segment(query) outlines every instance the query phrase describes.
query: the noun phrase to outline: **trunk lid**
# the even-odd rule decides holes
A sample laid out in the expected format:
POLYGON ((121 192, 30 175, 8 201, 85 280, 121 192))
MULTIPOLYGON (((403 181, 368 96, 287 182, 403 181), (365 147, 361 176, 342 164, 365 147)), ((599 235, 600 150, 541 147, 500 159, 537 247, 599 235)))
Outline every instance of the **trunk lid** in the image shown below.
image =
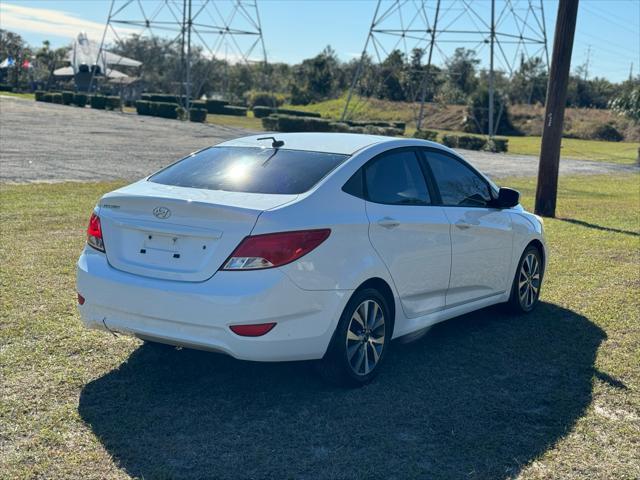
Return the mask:
POLYGON ((101 200, 99 212, 104 238, 107 259, 113 267, 132 274, 161 279, 194 282, 204 281, 213 276, 244 237, 250 234, 261 212, 295 200, 298 195, 262 194, 208 190, 162 185, 144 180, 105 195, 101 200))

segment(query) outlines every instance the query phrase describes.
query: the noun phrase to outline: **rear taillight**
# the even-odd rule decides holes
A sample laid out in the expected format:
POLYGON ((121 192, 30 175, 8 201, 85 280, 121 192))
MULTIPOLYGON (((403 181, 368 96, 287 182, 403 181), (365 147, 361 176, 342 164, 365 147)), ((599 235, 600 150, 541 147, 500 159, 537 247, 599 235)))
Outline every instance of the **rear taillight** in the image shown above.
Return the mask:
POLYGON ((87 230, 87 244, 96 249, 103 252, 105 251, 102 232, 101 227, 100 218, 94 213, 92 213, 90 219, 89 224, 87 230))
POLYGON ((318 229, 300 231, 284 232, 251 236, 245 238, 230 256, 223 266, 222 270, 251 270, 278 267, 292 262, 305 255, 317 247, 329 237, 331 229, 318 229))

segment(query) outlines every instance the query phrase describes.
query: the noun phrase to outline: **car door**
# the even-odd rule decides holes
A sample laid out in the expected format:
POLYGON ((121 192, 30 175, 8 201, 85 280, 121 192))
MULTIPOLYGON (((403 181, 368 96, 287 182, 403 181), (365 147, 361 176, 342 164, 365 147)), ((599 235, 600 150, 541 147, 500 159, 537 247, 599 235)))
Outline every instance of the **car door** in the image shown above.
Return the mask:
POLYGON ((446 291, 449 283, 451 248, 449 223, 441 207, 432 205, 433 195, 430 191, 419 156, 414 149, 400 149, 388 152, 370 161, 364 168, 364 191, 366 202, 366 209, 370 224, 369 233, 372 244, 386 265, 398 292, 403 310, 408 317, 415 317, 444 308, 446 291))
POLYGON ((492 296, 506 291, 511 283, 510 272, 513 243, 513 231, 511 217, 508 211, 490 207, 492 196, 490 183, 463 160, 452 154, 434 149, 426 149, 421 152, 426 156, 428 167, 437 189, 438 201, 442 205, 451 227, 452 259, 450 280, 446 298, 446 306, 453 306, 492 296))

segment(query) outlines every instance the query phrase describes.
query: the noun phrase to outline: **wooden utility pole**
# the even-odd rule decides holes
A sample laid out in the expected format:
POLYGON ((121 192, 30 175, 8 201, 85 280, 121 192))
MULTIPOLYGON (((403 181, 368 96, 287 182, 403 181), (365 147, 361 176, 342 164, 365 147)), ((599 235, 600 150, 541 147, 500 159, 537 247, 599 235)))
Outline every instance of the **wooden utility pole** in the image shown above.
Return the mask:
POLYGON ((547 90, 545 118, 543 128, 535 206, 535 213, 543 216, 554 217, 556 206, 559 164, 565 106, 571 59, 579 0, 559 0, 551 65, 547 90))

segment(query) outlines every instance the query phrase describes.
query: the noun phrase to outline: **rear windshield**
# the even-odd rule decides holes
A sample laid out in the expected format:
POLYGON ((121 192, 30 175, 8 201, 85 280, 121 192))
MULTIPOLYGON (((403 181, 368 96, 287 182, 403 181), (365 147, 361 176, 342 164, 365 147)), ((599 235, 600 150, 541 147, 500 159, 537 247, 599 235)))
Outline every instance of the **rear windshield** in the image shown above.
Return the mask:
POLYGON ((344 161, 348 156, 339 154, 280 149, 248 147, 212 147, 185 158, 150 177, 149 181, 156 183, 175 186, 205 189, 253 193, 282 194, 298 194, 309 190, 329 172, 344 161))

